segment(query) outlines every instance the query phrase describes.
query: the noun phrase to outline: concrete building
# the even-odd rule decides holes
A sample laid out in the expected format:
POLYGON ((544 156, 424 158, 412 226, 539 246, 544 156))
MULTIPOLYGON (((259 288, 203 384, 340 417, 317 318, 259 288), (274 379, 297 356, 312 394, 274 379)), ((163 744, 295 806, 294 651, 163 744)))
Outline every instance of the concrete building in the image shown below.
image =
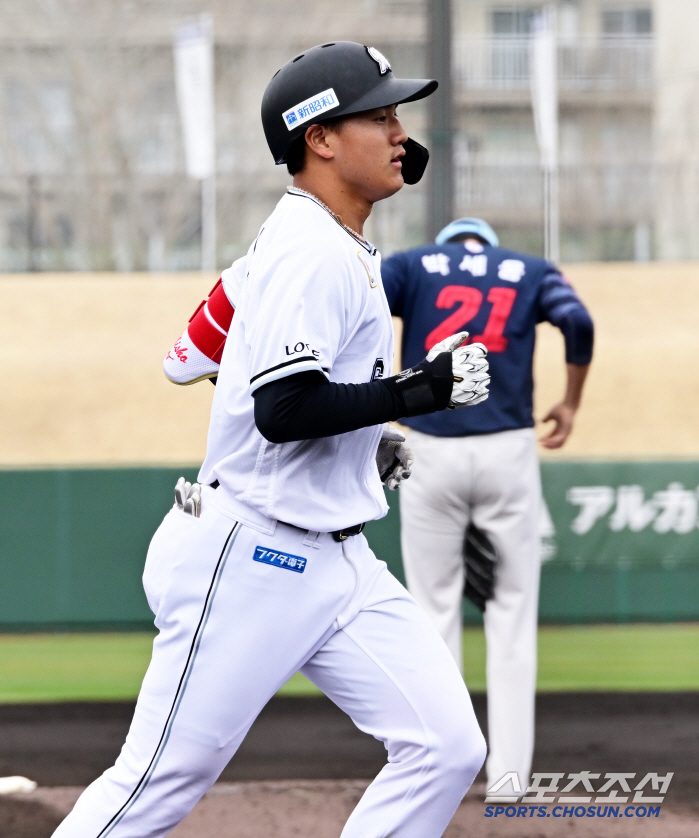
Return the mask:
MULTIPOLYGON (((191 269, 199 266, 200 186, 186 177, 174 82, 172 47, 175 26, 205 11, 214 16, 217 130, 218 262, 221 267, 243 252, 289 179, 284 168, 272 166, 259 121, 259 102, 268 79, 286 59, 312 44, 348 38, 377 46, 389 56, 398 74, 425 74, 425 0, 199 0, 0 0, 0 270, 89 269, 191 269)), ((562 260, 681 258, 695 255, 699 151, 695 128, 699 104, 691 26, 684 25, 694 9, 690 0, 557 0, 562 260)), ((542 181, 532 115, 529 72, 529 36, 533 18, 543 5, 535 0, 453 0, 454 174, 457 213, 488 217, 506 244, 541 253, 543 244, 542 181)), ((425 233, 425 185, 420 183, 375 210, 368 232, 384 252, 420 243, 425 233)), ((404 107, 403 116, 413 136, 426 142, 425 106, 418 103, 404 107)))
MULTIPOLYGON (((265 86, 279 66, 307 46, 332 40, 347 39, 373 44, 390 55, 397 73, 418 75, 424 67, 424 19, 422 2, 371 0, 177 0, 0 0, 0 270, 160 270, 197 269, 200 263, 200 184, 187 178, 174 82, 173 37, 177 26, 206 11, 212 15, 214 24, 218 202, 218 264, 223 267, 245 251, 289 180, 285 167, 274 167, 262 131, 258 109, 265 86)), ((422 185, 401 197, 390 215, 380 208, 371 232, 391 247, 421 239, 424 195, 422 185)), ((405 112, 410 130, 421 134, 424 109, 418 104, 405 112)))
POLYGON ((699 15, 697 4, 691 0, 656 0, 655 10, 657 35, 654 128, 654 146, 657 181, 655 193, 655 237, 657 258, 665 260, 699 259, 699 119, 699 56, 695 23, 699 15))
MULTIPOLYGON (((653 67, 653 10, 648 0, 561 0, 553 5, 557 19, 557 62, 558 66, 561 250, 563 260, 650 258, 654 208, 652 163, 653 67)), ((543 250, 543 184, 532 114, 530 84, 530 27, 542 4, 483 1, 454 4, 457 11, 454 70, 456 77, 458 116, 455 157, 457 173, 457 212, 486 216, 511 244, 537 253, 543 250)))

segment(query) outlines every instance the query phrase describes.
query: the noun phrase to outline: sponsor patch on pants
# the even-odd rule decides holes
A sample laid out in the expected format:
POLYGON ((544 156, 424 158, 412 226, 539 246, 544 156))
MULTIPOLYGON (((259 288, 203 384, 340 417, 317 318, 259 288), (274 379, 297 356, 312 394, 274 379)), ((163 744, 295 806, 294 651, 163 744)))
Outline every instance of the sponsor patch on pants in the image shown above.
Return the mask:
POLYGON ((252 560, 291 570, 299 573, 303 573, 307 562, 306 558, 292 555, 257 546, 252 560))

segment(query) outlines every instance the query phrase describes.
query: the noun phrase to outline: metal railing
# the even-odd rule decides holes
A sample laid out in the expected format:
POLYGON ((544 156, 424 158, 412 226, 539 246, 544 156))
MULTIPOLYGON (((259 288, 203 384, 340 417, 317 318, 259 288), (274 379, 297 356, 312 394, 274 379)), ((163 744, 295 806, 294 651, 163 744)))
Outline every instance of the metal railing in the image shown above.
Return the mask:
MULTIPOLYGON (((560 205, 562 222, 584 226, 600 224, 631 224, 654 217, 654 197, 657 175, 653 165, 631 164, 601 164, 597 165, 562 166, 560 170, 560 205)), ((503 219, 526 226, 531 215, 541 213, 543 205, 543 174, 538 165, 462 165, 456 167, 456 201, 459 212, 503 219)))
MULTIPOLYGON (((199 238, 200 194, 196 184, 179 175, 124 178, 105 176, 0 178, 0 271, 85 270, 193 270, 200 266, 199 238)), ((639 223, 650 224, 655 216, 658 185, 665 172, 649 164, 602 163, 560 167, 561 222, 568 229, 632 228, 639 223)), ((525 230, 541 227, 543 187, 541 168, 536 164, 500 164, 463 160, 455 166, 456 213, 485 217, 496 226, 525 230)), ((259 220, 272 209, 282 191, 282 183, 260 190, 260 180, 244 189, 237 174, 218 178, 219 263, 222 267, 244 252, 256 233, 259 220)), ((423 242, 423 206, 420 192, 404 191, 396 202, 379 202, 372 217, 371 238, 386 253, 423 242)), ((582 257, 593 258, 594 254, 582 251, 582 257)))
MULTIPOLYGON (((653 85, 653 37, 614 38, 581 37, 572 42, 559 42, 557 50, 559 88, 563 91, 648 91, 653 85)), ((527 90, 530 82, 530 38, 526 36, 469 36, 457 39, 454 43, 453 56, 454 79, 457 86, 470 91, 507 90, 527 90)))

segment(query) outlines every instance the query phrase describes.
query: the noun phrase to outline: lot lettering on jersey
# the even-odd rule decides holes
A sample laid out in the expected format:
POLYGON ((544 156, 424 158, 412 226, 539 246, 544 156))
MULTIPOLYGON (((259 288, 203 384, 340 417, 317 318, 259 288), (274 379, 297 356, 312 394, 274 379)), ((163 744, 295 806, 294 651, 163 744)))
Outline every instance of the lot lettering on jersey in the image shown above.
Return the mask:
POLYGON ((259 562, 282 568, 291 570, 299 573, 303 573, 308 559, 258 546, 256 546, 253 556, 253 560, 259 562))
POLYGON ((320 355, 320 351, 310 348, 309 344, 300 341, 292 346, 286 345, 285 350, 287 356, 289 356, 307 351, 310 352, 317 359, 320 355))

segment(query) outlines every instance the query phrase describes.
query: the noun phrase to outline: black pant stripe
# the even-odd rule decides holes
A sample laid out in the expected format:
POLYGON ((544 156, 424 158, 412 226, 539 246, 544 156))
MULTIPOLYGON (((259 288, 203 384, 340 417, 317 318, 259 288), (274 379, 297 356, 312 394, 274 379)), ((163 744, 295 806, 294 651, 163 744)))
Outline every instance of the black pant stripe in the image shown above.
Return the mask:
POLYGON ((182 700, 196 656, 210 611, 229 549, 233 544, 240 524, 236 523, 226 539, 214 571, 202 611, 190 648, 185 666, 181 676, 175 696, 159 741, 151 761, 136 786, 127 800, 99 833, 96 838, 105 838, 123 818, 144 791, 154 772, 169 738, 173 723, 182 700))

